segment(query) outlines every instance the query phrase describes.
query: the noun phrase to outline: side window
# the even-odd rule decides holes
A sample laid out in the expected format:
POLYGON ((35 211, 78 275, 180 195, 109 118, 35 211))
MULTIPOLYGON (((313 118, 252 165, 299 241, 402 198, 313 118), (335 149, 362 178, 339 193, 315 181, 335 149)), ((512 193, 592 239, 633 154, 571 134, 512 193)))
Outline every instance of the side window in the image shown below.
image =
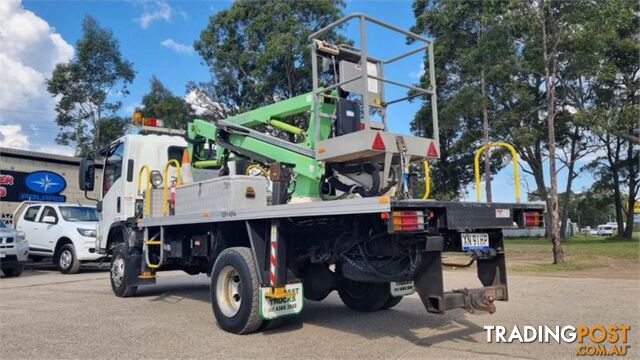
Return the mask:
POLYGON ((168 160, 177 160, 180 165, 182 165, 182 161, 183 153, 186 148, 185 147, 175 146, 169 146, 168 151, 168 160))
POLYGON ((108 151, 105 161, 103 181, 103 194, 107 193, 116 180, 120 178, 122 173, 123 154, 124 148, 124 143, 119 143, 108 151))
POLYGON ((25 211, 24 220, 29 221, 35 222, 37 214, 40 208, 40 206, 31 206, 25 211))
POLYGON ((56 212, 55 209, 49 206, 46 206, 42 212, 40 218, 39 217, 39 222, 43 222, 44 217, 49 216, 51 216, 55 218, 55 223, 59 222, 58 221, 58 217, 56 212))

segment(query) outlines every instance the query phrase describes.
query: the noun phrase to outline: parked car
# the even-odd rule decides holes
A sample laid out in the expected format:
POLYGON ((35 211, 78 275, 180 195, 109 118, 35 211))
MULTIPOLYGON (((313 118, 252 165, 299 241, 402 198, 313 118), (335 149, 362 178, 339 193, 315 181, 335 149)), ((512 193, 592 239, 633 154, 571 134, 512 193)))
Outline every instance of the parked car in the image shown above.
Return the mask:
POLYGON ((95 207, 60 203, 39 203, 28 206, 17 219, 16 229, 24 232, 29 244, 29 257, 37 261, 46 258, 51 258, 61 273, 69 274, 78 272, 81 262, 94 261, 104 256, 96 253, 95 246, 96 229, 98 217, 95 207))
POLYGON ((0 268, 6 277, 14 277, 18 276, 23 272, 24 266, 28 258, 28 250, 29 246, 24 233, 10 228, 5 225, 4 222, 0 221, 0 268))
POLYGON ((591 234, 592 230, 590 226, 587 226, 580 229, 580 231, 581 233, 586 234, 591 234))
POLYGON ((602 236, 612 236, 614 233, 614 228, 610 225, 604 224, 602 225, 598 225, 597 230, 597 235, 602 236))

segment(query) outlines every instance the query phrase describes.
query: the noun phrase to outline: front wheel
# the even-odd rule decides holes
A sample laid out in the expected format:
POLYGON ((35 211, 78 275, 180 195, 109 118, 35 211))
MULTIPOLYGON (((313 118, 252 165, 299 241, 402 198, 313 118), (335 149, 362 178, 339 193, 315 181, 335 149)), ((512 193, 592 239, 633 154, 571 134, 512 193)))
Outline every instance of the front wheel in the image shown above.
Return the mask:
POLYGON ((14 267, 2 269, 2 271, 6 277, 15 277, 20 276, 24 269, 24 265, 20 264, 21 265, 17 265, 14 267))
POLYGON ((259 329, 263 321, 260 315, 259 306, 259 280, 252 254, 250 249, 245 247, 235 247, 224 250, 219 256, 213 267, 211 278, 211 285, 210 290, 212 307, 214 315, 220 328, 231 333, 242 334, 250 333, 259 329))
POLYGON ((127 284, 131 282, 128 276, 130 276, 126 270, 126 266, 128 255, 127 250, 124 243, 119 243, 115 248, 113 253, 110 270, 110 278, 112 290, 117 297, 129 297, 134 296, 137 290, 137 286, 127 286, 127 284))
POLYGON ((388 302, 392 306, 394 305, 390 299, 389 283, 378 283, 354 281, 344 278, 339 280, 338 289, 338 293, 340 298, 347 307, 354 310, 364 312, 370 312, 384 309, 388 302))
POLYGON ((64 274, 73 274, 78 272, 80 268, 80 262, 77 257, 73 244, 64 244, 60 250, 57 257, 57 265, 60 272, 64 274))

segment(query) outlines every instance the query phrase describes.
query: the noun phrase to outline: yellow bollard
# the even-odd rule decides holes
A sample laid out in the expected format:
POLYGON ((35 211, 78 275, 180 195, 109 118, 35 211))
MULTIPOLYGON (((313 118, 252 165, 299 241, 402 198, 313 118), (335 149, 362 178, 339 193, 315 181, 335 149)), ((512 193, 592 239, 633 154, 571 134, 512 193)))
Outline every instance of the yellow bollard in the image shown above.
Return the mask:
POLYGON ((520 203, 521 199, 520 187, 519 178, 518 155, 514 147, 508 143, 502 142, 497 142, 493 143, 489 143, 480 147, 477 151, 474 158, 475 185, 476 187, 476 198, 479 203, 481 201, 480 178, 480 172, 479 159, 481 154, 486 150, 493 147, 502 147, 506 148, 511 152, 512 158, 512 162, 514 170, 515 192, 516 203, 520 203))

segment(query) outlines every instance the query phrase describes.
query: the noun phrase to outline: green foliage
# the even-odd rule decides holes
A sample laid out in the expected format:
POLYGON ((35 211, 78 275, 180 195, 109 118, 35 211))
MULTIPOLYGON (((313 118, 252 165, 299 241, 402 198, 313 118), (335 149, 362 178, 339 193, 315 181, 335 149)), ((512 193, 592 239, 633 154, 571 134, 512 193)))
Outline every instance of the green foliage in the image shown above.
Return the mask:
POLYGON ((56 141, 64 145, 75 143, 77 156, 95 152, 102 145, 107 144, 116 137, 121 136, 126 126, 114 115, 122 105, 120 101, 111 100, 114 95, 126 96, 128 94, 127 85, 133 81, 135 74, 131 63, 122 58, 118 42, 110 30, 102 28, 95 18, 87 16, 82 23, 82 36, 75 45, 76 52, 74 58, 69 63, 56 65, 50 79, 46 81, 48 91, 51 95, 60 97, 56 109, 57 114, 56 122, 61 129, 56 141))
MULTIPOLYGON (((595 188, 597 189, 584 191, 580 193, 571 194, 568 212, 569 218, 573 221, 578 223, 580 227, 590 226, 594 229, 598 225, 608 222, 615 214, 612 199, 612 191, 609 189, 595 188)), ((563 199, 562 195, 559 199, 563 199)))
MULTIPOLYGON (((438 97, 441 158, 431 164, 433 184, 432 197, 438 199, 456 199, 461 197, 464 187, 473 181, 473 158, 476 150, 482 143, 482 116, 481 71, 484 71, 488 89, 488 110, 490 122, 501 109, 497 108, 496 98, 499 85, 506 80, 508 64, 508 47, 503 46, 506 42, 507 34, 497 21, 498 17, 503 15, 505 8, 501 2, 465 2, 450 0, 414 1, 413 9, 416 16, 416 24, 411 30, 415 32, 428 34, 436 38, 434 48, 438 97)), ((430 104, 425 104, 418 112, 412 123, 412 131, 419 136, 433 136, 429 133, 432 121, 430 104)), ((506 164, 508 160, 502 151, 492 158, 492 173, 496 172, 506 164)), ((428 73, 421 78, 422 87, 428 86, 428 73)))
POLYGON ((313 32, 338 19, 341 15, 341 9, 344 5, 342 0, 293 1, 241 0, 234 2, 228 10, 221 11, 210 17, 208 26, 202 31, 194 47, 209 67, 213 78, 213 82, 199 87, 213 101, 224 104, 218 108, 221 116, 248 110, 307 92, 311 90, 311 77, 310 54, 308 36, 313 32))
POLYGON ((195 113, 189 104, 183 98, 173 95, 154 75, 150 80, 150 91, 142 97, 143 115, 146 117, 152 117, 164 120, 164 127, 179 129, 186 129, 187 123, 195 117, 195 113))

